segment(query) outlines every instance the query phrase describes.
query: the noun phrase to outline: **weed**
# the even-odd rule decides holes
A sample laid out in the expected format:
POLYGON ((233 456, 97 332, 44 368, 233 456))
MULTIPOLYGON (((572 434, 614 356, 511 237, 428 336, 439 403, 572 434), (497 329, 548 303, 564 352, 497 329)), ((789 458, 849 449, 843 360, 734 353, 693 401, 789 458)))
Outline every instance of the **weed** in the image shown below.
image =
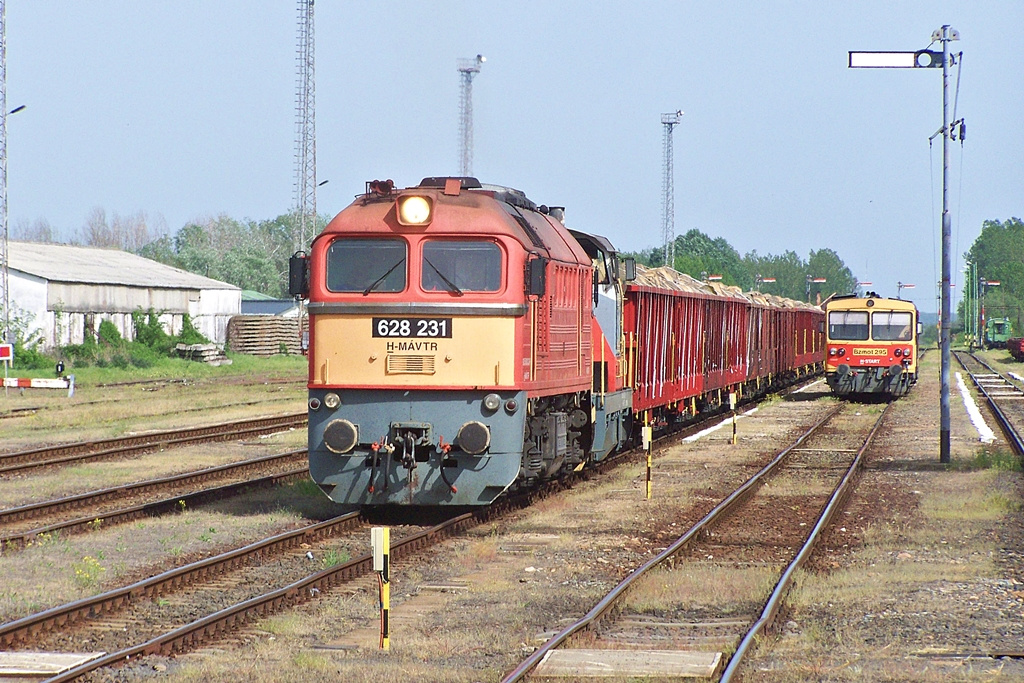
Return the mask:
POLYGON ((321 562, 324 568, 328 568, 340 565, 350 560, 350 554, 346 551, 341 551, 330 549, 325 552, 321 562))
POLYGON ((183 499, 179 499, 177 503, 180 512, 185 512, 186 508, 186 501, 183 499))
POLYGON ((97 584, 101 575, 107 570, 101 565, 99 560, 91 556, 84 556, 82 560, 73 564, 75 581, 82 587, 91 587, 97 584))
POLYGON ((86 524, 87 528, 92 531, 98 531, 102 525, 103 519, 98 518, 86 524))
POLYGON ((976 453, 972 462, 972 468, 977 469, 991 469, 1007 471, 1022 471, 1022 466, 1020 458, 1015 454, 1007 449, 1001 448, 983 448, 976 453))

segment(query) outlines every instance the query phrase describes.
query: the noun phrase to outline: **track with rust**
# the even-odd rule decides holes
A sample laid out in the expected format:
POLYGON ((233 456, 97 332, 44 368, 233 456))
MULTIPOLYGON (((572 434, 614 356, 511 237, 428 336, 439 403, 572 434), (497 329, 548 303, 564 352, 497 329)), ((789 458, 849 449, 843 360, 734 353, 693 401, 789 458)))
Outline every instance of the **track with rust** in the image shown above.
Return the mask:
POLYGON ((955 356, 986 400, 1010 444, 1019 456, 1024 456, 1024 391, 1018 382, 998 371, 973 353, 955 352, 955 356))
POLYGON ((171 512, 181 506, 194 506, 208 502, 214 502, 249 489, 269 486, 309 476, 305 449, 261 457, 162 478, 128 484, 52 500, 28 504, 12 508, 0 509, 0 547, 6 552, 22 547, 43 534, 81 532, 93 528, 171 512))
MULTIPOLYGON (((888 408, 876 417, 861 415, 857 404, 844 404, 821 420, 666 549, 623 580, 584 617, 564 628, 503 679, 508 682, 525 680, 530 673, 555 675, 556 651, 565 647, 604 650, 658 650, 667 644, 673 650, 736 652, 722 680, 729 679, 755 636, 773 623, 793 572, 808 557, 815 542, 845 499, 860 465, 860 458, 882 423, 888 408), (709 566, 755 566, 778 577, 775 591, 767 602, 746 601, 740 605, 723 605, 717 613, 690 614, 683 608, 665 618, 652 619, 623 607, 626 595, 642 591, 643 580, 670 566, 675 571, 692 564, 695 569, 709 566), (537 667, 545 659, 543 674, 537 667)), ((711 667, 721 667, 726 661, 712 658, 711 667)), ((568 652, 566 660, 575 660, 568 652)))
POLYGON ((307 413, 292 413, 283 415, 242 420, 209 425, 201 427, 159 431, 123 437, 56 445, 21 451, 0 454, 0 477, 46 467, 66 466, 88 461, 124 458, 154 450, 200 443, 239 439, 302 427, 307 423, 307 413))

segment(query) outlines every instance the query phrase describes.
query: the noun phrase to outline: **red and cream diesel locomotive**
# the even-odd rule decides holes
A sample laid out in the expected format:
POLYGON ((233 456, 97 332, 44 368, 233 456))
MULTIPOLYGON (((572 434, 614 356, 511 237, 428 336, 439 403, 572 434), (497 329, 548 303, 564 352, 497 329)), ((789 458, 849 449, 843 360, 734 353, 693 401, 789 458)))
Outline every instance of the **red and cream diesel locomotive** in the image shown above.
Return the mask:
POLYGON ((291 263, 290 291, 309 300, 309 459, 311 476, 327 495, 339 503, 366 505, 480 506, 489 504, 505 492, 598 461, 638 437, 636 424, 672 425, 728 401, 728 394, 766 392, 796 377, 821 370, 824 346, 819 308, 699 282, 667 268, 645 269, 619 256, 607 239, 565 228, 562 209, 536 205, 515 189, 480 184, 475 178, 440 177, 400 191, 389 181, 374 181, 314 239, 309 254, 297 253, 291 263))

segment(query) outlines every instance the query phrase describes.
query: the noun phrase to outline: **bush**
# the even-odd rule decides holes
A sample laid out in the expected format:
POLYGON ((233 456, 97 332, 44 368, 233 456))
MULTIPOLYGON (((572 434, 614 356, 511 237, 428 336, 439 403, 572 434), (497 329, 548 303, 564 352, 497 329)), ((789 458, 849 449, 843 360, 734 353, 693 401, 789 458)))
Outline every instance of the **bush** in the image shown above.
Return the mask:
POLYGON ((100 324, 97 335, 100 342, 108 346, 117 347, 123 344, 124 340, 117 328, 110 320, 103 320, 100 324))

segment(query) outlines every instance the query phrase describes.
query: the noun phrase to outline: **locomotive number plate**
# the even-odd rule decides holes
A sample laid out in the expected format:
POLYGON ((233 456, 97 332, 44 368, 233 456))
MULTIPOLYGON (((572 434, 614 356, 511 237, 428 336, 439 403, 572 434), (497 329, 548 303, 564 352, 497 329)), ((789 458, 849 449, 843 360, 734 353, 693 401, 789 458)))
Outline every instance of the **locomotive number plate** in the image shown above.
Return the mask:
POLYGON ((855 348, 853 351, 853 355, 858 356, 888 356, 888 350, 883 348, 855 348))
POLYGON ((372 321, 372 336, 376 338, 452 338, 452 318, 378 318, 374 317, 372 321))

